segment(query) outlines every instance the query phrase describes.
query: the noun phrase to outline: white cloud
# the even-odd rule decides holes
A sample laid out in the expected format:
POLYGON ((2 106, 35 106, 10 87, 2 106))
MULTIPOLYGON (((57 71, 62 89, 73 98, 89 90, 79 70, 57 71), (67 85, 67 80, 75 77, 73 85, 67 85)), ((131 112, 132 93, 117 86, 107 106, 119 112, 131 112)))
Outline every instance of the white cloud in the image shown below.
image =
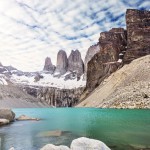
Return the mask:
POLYGON ((136 0, 133 2, 122 0, 73 0, 75 1, 69 0, 26 0, 1 0, 0 3, 0 61, 5 65, 12 65, 21 70, 28 71, 43 70, 44 59, 48 56, 52 57, 51 58, 53 63, 56 64, 57 54, 58 50, 62 49, 66 50, 68 56, 72 49, 80 49, 83 60, 89 46, 93 44, 98 42, 99 34, 100 32, 109 30, 113 27, 125 27, 125 20, 123 15, 128 7, 133 8, 139 8, 143 7, 148 8, 148 0, 136 0), (137 1, 139 6, 137 6, 136 1, 137 1))

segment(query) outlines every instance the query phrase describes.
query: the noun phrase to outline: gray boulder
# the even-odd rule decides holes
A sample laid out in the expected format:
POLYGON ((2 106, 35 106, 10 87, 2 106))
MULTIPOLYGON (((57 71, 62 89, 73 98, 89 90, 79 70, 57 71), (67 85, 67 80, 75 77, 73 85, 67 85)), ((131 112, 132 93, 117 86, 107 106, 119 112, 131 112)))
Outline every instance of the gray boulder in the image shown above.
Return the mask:
POLYGON ((72 141, 71 146, 71 150, 110 150, 110 148, 109 148, 102 142, 98 140, 91 139, 83 137, 76 139, 72 141))
POLYGON ((15 114, 12 110, 8 109, 0 109, 0 118, 2 119, 6 119, 10 121, 10 122, 14 120, 15 116, 15 114))

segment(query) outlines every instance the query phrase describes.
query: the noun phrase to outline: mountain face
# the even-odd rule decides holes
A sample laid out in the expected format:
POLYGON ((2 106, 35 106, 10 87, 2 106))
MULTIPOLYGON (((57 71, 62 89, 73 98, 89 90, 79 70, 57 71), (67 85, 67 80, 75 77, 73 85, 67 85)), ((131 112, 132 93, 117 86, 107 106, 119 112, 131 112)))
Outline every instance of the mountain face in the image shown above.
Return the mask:
POLYGON ((46 57, 45 62, 45 64, 43 70, 46 71, 50 72, 50 74, 53 74, 55 70, 55 66, 52 64, 51 59, 50 57, 46 57))
POLYGON ((81 79, 80 77, 84 74, 84 65, 83 61, 81 57, 81 53, 77 50, 72 50, 68 58, 67 59, 67 55, 65 51, 61 50, 60 50, 57 55, 57 64, 55 70, 54 68, 49 57, 48 56, 48 60, 47 61, 47 57, 45 61, 45 67, 43 68, 47 68, 43 70, 46 70, 55 77, 59 78, 61 77, 65 77, 64 80, 73 80, 77 79, 77 81, 81 79), (49 69, 50 68, 52 69, 49 69))
POLYGON ((128 63, 135 59, 145 55, 150 54, 150 11, 143 11, 139 10, 129 9, 128 11, 127 9, 126 15, 127 33, 128 38, 127 41, 127 51, 124 59, 125 63, 128 63))
POLYGON ((67 71, 68 65, 68 61, 67 56, 65 51, 61 50, 60 50, 57 55, 57 62, 56 69, 54 74, 55 74, 56 77, 57 75, 60 76, 66 73, 67 71))
POLYGON ((79 104, 78 103, 78 107, 90 107, 111 108, 128 108, 132 109, 136 108, 140 108, 150 109, 150 59, 150 55, 148 55, 134 60, 130 63, 131 64, 125 65, 123 67, 112 74, 101 83, 88 97, 79 104))
MULTIPOLYGON (((18 70, 15 68, 11 66, 5 66, 1 65, 0 68, 0 87, 1 91, 0 98, 0 107, 8 107, 6 108, 13 107, 46 107, 50 106, 55 107, 69 107, 73 106, 78 102, 83 91, 85 86, 85 81, 79 80, 81 81, 77 81, 76 72, 74 79, 71 75, 74 73, 68 73, 67 75, 67 67, 65 70, 66 73, 65 76, 61 75, 56 77, 54 75, 54 71, 55 67, 54 66, 51 62, 50 58, 47 57, 45 61, 45 65, 43 71, 35 72, 25 72, 18 70), (70 78, 68 78, 69 75, 70 78), (67 80, 66 79, 67 76, 67 80)), ((59 69, 63 69, 63 68, 64 67, 60 68, 59 69)), ((59 70, 60 72, 62 74, 61 70, 59 70)), ((76 69, 75 67, 73 70, 76 69)))
MULTIPOLYGON (((127 31, 121 28, 114 28, 107 32, 103 32, 100 34, 99 43, 100 51, 92 57, 88 64, 87 75, 87 79, 86 88, 84 93, 85 97, 92 91, 97 87, 102 88, 105 83, 105 79, 111 75, 114 72, 119 69, 125 64, 129 63, 133 60, 143 56, 148 55, 150 54, 150 37, 149 39, 150 31, 150 11, 143 11, 131 9, 127 10, 126 15, 127 31)), ((116 80, 115 78, 112 82, 117 85, 117 81, 114 81, 116 80)), ((109 90, 108 93, 106 93, 102 90, 105 95, 109 94, 109 90)), ((111 91, 113 90, 108 87, 105 88, 107 88, 111 91)), ((98 98, 101 99, 101 96, 98 98)), ((99 99, 99 103, 101 102, 99 99)), ((112 86, 109 87, 113 88, 112 86)), ((103 102, 105 99, 104 97, 103 102)), ((140 75, 143 76, 145 75, 140 75)), ((126 82, 128 81, 127 79, 126 82)))
POLYGON ((113 72, 117 70, 122 63, 121 58, 120 60, 120 55, 124 53, 126 49, 126 32, 124 29, 120 28, 114 28, 107 32, 103 32, 100 34, 99 43, 100 51, 96 54, 92 58, 88 63, 87 76, 86 90, 89 92, 90 92, 94 89, 107 77, 113 72))
POLYGON ((87 72, 87 65, 90 60, 91 60, 94 55, 100 51, 99 43, 96 44, 89 47, 85 57, 84 64, 85 67, 84 72, 84 80, 86 80, 87 72))
POLYGON ((68 58, 68 71, 73 72, 75 71, 77 74, 77 76, 81 76, 84 72, 84 66, 83 61, 81 57, 81 53, 77 50, 73 51, 75 50, 72 50, 71 53, 68 58))

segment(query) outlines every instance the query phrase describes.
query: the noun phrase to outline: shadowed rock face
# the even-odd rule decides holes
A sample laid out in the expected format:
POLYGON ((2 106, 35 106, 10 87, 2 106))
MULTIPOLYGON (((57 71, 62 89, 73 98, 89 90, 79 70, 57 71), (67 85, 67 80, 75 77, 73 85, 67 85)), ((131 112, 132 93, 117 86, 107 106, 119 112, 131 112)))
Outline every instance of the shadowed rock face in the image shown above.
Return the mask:
POLYGON ((88 64, 87 75, 87 80, 86 89, 89 93, 90 92, 96 87, 107 77, 112 73, 118 69, 118 68, 121 64, 122 63, 118 62, 119 56, 120 53, 126 49, 126 32, 124 29, 120 28, 114 28, 107 32, 102 32, 100 35, 99 41, 100 51, 96 54, 94 56, 89 62, 88 64))
POLYGON ((55 73, 56 74, 62 75, 66 73, 67 71, 68 65, 68 61, 67 56, 65 51, 61 50, 60 50, 57 55, 57 63, 55 73))
POLYGON ((85 67, 84 72, 84 80, 86 80, 87 72, 87 65, 90 60, 91 60, 94 55, 100 51, 99 43, 95 44, 97 45, 93 45, 89 47, 85 57, 84 64, 85 67))
POLYGON ((50 72, 52 75, 55 69, 55 66, 52 64, 50 56, 49 58, 48 56, 45 60, 45 62, 44 69, 42 70, 50 72))
POLYGON ((81 53, 77 50, 73 51, 75 50, 72 50, 70 56, 68 58, 68 71, 75 72, 77 73, 77 76, 81 76, 84 72, 84 65, 83 61, 81 57, 81 53))
POLYGON ((150 11, 145 11, 132 9, 128 9, 126 13, 126 17, 127 31, 128 40, 127 41, 127 51, 124 60, 125 63, 128 63, 135 59, 145 55, 150 54, 150 11))
POLYGON ((45 87, 41 88, 37 91, 37 98, 39 99, 43 102, 45 102, 51 106, 60 107, 71 107, 78 103, 81 95, 84 89, 82 86, 82 88, 70 89, 62 89, 50 87, 49 88, 45 87))

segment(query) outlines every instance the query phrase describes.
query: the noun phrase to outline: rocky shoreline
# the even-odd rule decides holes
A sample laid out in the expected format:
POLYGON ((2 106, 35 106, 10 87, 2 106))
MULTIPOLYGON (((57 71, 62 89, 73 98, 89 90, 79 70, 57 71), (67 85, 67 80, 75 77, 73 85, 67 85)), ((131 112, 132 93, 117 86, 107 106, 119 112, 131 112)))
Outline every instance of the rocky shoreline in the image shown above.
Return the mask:
MULTIPOLYGON (((102 142, 98 140, 90 139, 85 137, 81 137, 81 138, 76 139, 72 141, 70 148, 66 146, 60 145, 61 146, 56 146, 52 144, 48 144, 46 145, 42 148, 39 150, 88 150, 86 149, 91 150, 95 150, 93 149, 102 150, 110 150, 110 148, 108 147, 102 142)), ((31 120, 37 121, 41 120, 39 118, 35 118, 29 117, 25 115, 21 115, 20 117, 16 118, 15 117, 15 113, 10 109, 0 109, 0 127, 4 125, 6 125, 14 121, 18 121, 31 120)), ((16 150, 14 149, 16 148, 12 147, 8 150, 16 150)))
MULTIPOLYGON (((87 137, 82 137, 77 139, 76 139, 72 141, 70 148, 66 146, 62 145, 58 146, 56 146, 52 144, 48 144, 46 145, 42 148, 39 150, 111 150, 110 148, 106 146, 107 145, 102 142, 98 140, 86 138, 87 137)), ((13 147, 8 150, 15 150, 15 148, 13 147)))

